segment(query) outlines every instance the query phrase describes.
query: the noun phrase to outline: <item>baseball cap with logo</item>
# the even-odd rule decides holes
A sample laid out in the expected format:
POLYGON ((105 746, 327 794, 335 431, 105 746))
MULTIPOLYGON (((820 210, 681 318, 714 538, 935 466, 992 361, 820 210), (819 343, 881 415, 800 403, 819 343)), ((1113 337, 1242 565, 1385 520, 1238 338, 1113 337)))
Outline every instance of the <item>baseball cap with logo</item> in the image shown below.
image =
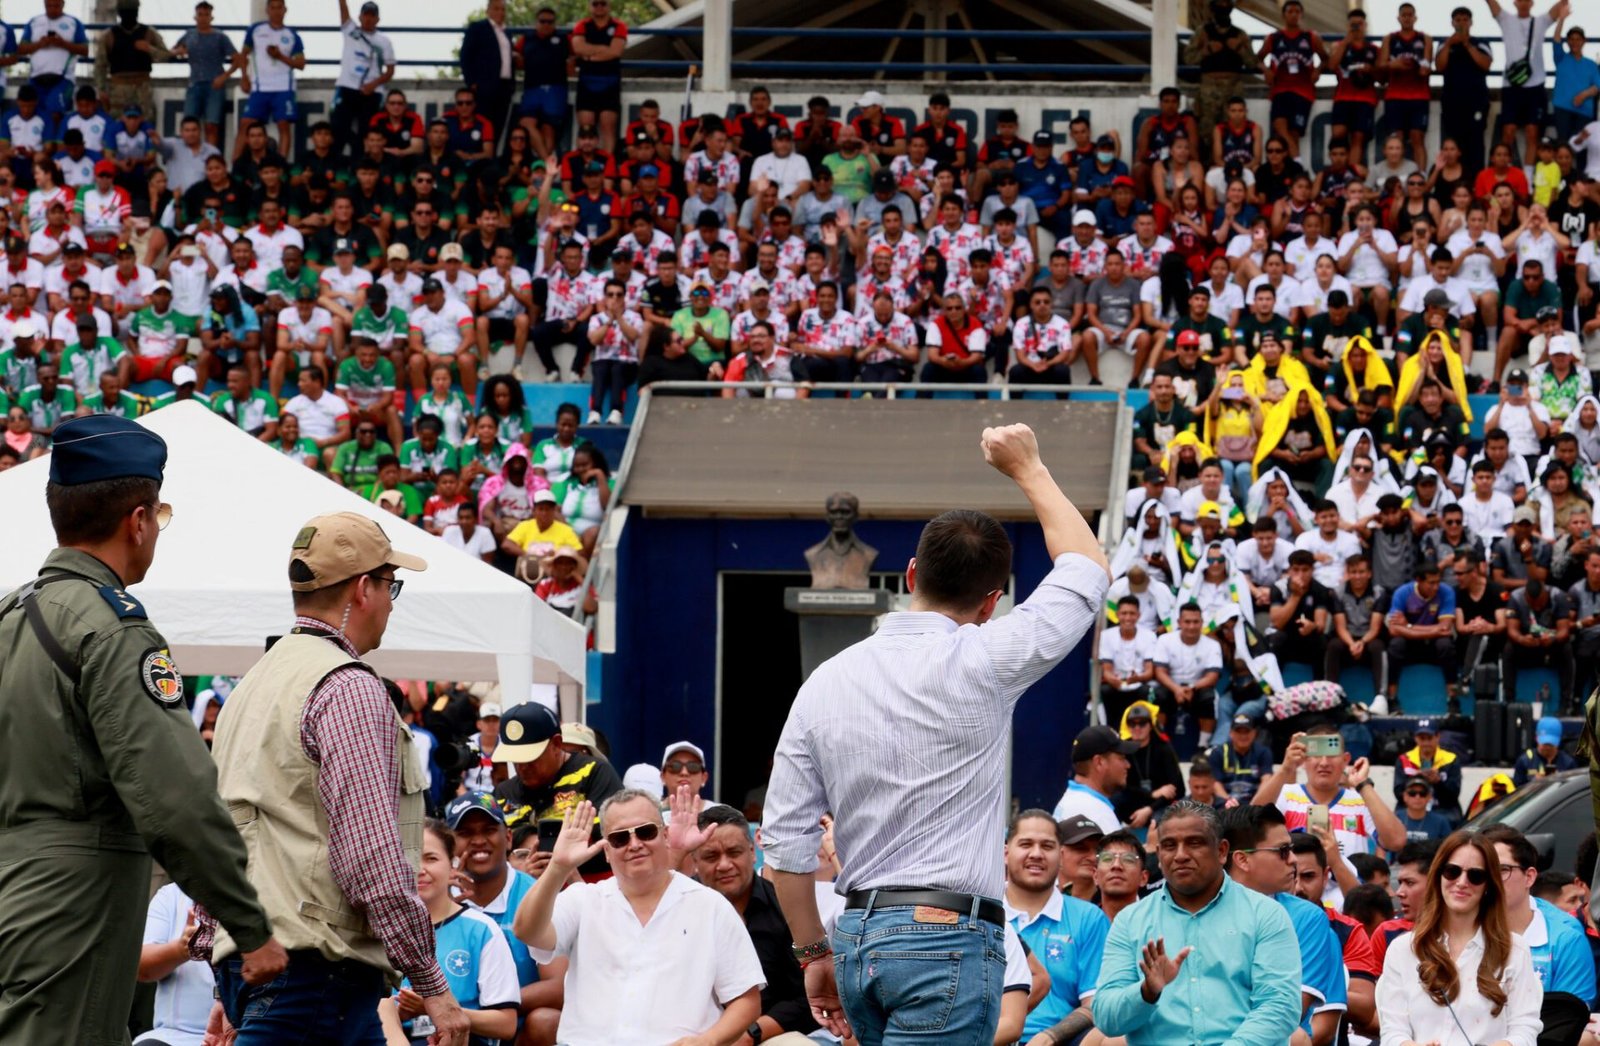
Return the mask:
POLYGON ((1068 817, 1058 822, 1058 836, 1062 845, 1074 845, 1090 839, 1103 837, 1106 833, 1095 821, 1082 814, 1068 817))
POLYGON ((703 750, 697 745, 684 739, 668 745, 663 752, 662 763, 663 768, 674 754, 683 751, 690 752, 704 764, 705 758, 703 750))
POLYGON ((1108 754, 1115 752, 1128 755, 1138 751, 1139 746, 1131 741, 1124 741, 1116 731, 1105 725, 1093 725, 1086 728, 1078 734, 1074 741, 1071 754, 1071 761, 1077 763, 1086 761, 1094 756, 1108 754))
POLYGON ((525 763, 538 759, 545 751, 551 741, 562 736, 562 724, 554 711, 537 701, 528 701, 505 710, 500 723, 499 742, 490 761, 525 763))
POLYGON ((499 802, 489 791, 470 791, 453 799, 445 808, 444 819, 448 828, 454 832, 467 815, 476 812, 483 813, 502 826, 506 825, 506 815, 499 802))
POLYGON ((439 256, 441 262, 453 260, 460 261, 464 261, 464 254, 462 246, 458 243, 451 242, 445 245, 440 249, 439 256))
POLYGON ((391 260, 397 259, 402 260, 409 260, 410 256, 408 247, 404 244, 392 244, 387 251, 387 258, 391 260))
POLYGON ((562 723, 562 743, 579 745, 587 749, 593 754, 598 748, 598 739, 593 729, 585 724, 573 721, 562 723))
POLYGON ((315 516, 301 528, 292 545, 289 570, 291 590, 297 592, 316 591, 386 566, 425 572, 428 563, 419 557, 396 551, 377 521, 351 511, 315 516))

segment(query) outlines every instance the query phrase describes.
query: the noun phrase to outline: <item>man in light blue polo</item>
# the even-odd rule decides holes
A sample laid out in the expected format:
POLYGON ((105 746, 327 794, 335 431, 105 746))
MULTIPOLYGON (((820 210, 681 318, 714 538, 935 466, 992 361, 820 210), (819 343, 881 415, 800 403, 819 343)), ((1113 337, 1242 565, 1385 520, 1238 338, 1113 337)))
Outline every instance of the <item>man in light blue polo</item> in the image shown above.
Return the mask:
POLYGON ((1008 830, 1005 853, 1007 883, 1004 900, 1006 918, 1050 975, 1050 992, 1028 1015, 1022 1040, 1029 1041, 1038 1033, 1048 1031, 1052 1043, 1073 1044, 1094 1026, 1088 1003, 1093 995, 1110 922, 1098 907, 1061 893, 1056 887, 1061 865, 1062 845, 1059 826, 1051 815, 1040 808, 1020 812, 1008 830))
POLYGON ((1524 835, 1508 825, 1496 824, 1484 830, 1484 837, 1493 843, 1500 861, 1508 927, 1528 945, 1548 1003, 1552 994, 1561 993, 1572 996, 1592 1008, 1596 990, 1596 967, 1585 931, 1577 919, 1541 898, 1532 896, 1532 886, 1538 875, 1538 851, 1524 835))
POLYGON ((1109 797, 1124 788, 1130 764, 1127 757, 1137 751, 1139 746, 1131 740, 1125 741, 1115 729, 1101 725, 1093 725, 1084 729, 1074 740, 1071 757, 1075 775, 1053 810, 1054 819, 1061 821, 1073 816, 1086 816, 1100 826, 1104 834, 1110 834, 1123 827, 1109 797))
POLYGON ((1201 1046, 1283 1046, 1300 1022, 1300 953, 1290 916, 1278 902, 1229 879, 1222 866, 1228 850, 1215 809, 1182 799, 1168 807, 1159 818, 1158 858, 1165 881, 1155 892, 1119 914, 1108 937, 1092 1009, 1096 1027, 1107 1036, 1124 1036, 1129 1046, 1167 1046, 1176 1042, 1201 1046), (1187 963, 1196 948, 1204 951, 1204 963, 1187 963))

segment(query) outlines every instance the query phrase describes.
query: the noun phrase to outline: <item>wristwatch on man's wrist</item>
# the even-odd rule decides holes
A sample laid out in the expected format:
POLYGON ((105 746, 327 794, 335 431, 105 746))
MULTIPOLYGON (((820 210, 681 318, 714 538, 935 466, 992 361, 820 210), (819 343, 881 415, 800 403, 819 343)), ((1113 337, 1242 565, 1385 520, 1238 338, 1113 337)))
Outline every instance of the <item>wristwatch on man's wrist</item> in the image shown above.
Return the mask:
POLYGON ((746 1033, 751 1039, 753 1044, 759 1044, 762 1040, 764 1033, 759 1021, 754 1021, 747 1029, 746 1033))

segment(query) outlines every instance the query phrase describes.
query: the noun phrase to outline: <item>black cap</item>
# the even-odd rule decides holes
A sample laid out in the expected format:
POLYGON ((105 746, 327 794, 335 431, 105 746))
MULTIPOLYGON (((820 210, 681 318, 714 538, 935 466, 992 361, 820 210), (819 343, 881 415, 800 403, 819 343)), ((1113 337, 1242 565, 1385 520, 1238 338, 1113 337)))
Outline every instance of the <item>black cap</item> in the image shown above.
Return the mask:
POLYGON ((444 290, 442 284, 437 278, 429 277, 423 281, 421 289, 423 294, 430 294, 444 290))
POLYGON ((111 415, 92 415, 65 422, 55 428, 49 480, 65 487, 118 478, 147 478, 161 483, 167 456, 167 446, 161 437, 133 421, 111 415))
POLYGON ((1127 755, 1138 751, 1139 746, 1131 741, 1124 741, 1116 731, 1105 725, 1094 725, 1086 728, 1078 734, 1074 741, 1071 754, 1071 761, 1075 763, 1086 761, 1094 756, 1117 752, 1127 755))
POLYGON ((1130 724, 1137 722, 1152 722, 1153 718, 1148 704, 1141 702, 1133 705, 1129 708, 1124 717, 1125 723, 1130 724))
POLYGON ((1035 133, 1032 140, 1034 145, 1045 146, 1054 146, 1054 135, 1051 131, 1041 130, 1035 133))
POLYGON ((637 128, 631 137, 632 144, 640 144, 652 142, 654 139, 648 131, 642 128, 637 128))
POLYGON ((549 744, 561 735, 561 722, 555 712, 537 701, 528 701, 503 710, 499 731, 499 742, 492 757, 493 762, 530 762, 542 755, 549 744))
POLYGON ((318 293, 316 288, 306 285, 302 285, 297 288, 295 300, 302 302, 315 302, 318 298, 318 293))
POLYGON ((1110 135, 1104 134, 1096 138, 1095 148, 1115 148, 1115 140, 1110 135))
POLYGON ((1528 372, 1520 367, 1512 370, 1506 375, 1506 383, 1519 383, 1526 384, 1528 380, 1528 372))
POLYGON ((1163 469, 1158 465, 1151 465, 1146 467, 1143 473, 1143 481, 1165 480, 1166 475, 1163 469))
POLYGON ((1536 319, 1541 322, 1553 319, 1559 319, 1561 311, 1559 307, 1547 305, 1538 309, 1536 313, 1536 319))
POLYGON ((881 168, 873 174, 872 187, 875 191, 886 190, 891 190, 895 188, 896 182, 894 174, 886 168, 881 168))
POLYGON ((1104 837, 1106 833, 1095 821, 1084 815, 1072 815, 1057 823, 1059 842, 1064 845, 1073 845, 1090 839, 1104 837))
POLYGON ((704 185, 714 185, 718 184, 718 179, 715 170, 708 168, 704 168, 699 173, 697 179, 697 184, 704 185))
POLYGON ((467 815, 474 812, 481 812, 502 826, 506 825, 506 814, 499 801, 489 791, 471 791, 456 797, 445 807, 443 819, 450 830, 455 831, 467 815))

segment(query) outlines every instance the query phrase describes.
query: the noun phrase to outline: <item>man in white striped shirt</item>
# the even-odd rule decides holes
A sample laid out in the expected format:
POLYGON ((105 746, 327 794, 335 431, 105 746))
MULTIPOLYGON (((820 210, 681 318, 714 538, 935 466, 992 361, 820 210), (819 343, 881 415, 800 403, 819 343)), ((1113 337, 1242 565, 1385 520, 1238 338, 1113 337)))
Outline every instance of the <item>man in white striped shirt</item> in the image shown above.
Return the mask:
POLYGON ((989 1043, 997 1025, 1002 984, 1004 780, 1013 708, 1024 692, 1069 653, 1093 625, 1109 582, 1106 561, 1089 524, 1053 481, 1027 425, 985 429, 981 446, 988 462, 1019 485, 1038 517, 1054 567, 1029 598, 1004 617, 990 621, 1011 572, 1011 545, 999 523, 979 511, 949 511, 926 525, 906 575, 913 597, 910 611, 889 615, 875 634, 819 666, 800 690, 779 741, 763 825, 763 846, 806 979, 807 995, 818 1020, 837 1036, 852 1030, 863 1046, 879 1045, 893 1016, 894 1042, 989 1043), (842 865, 836 888, 847 900, 829 941, 819 917, 813 882, 824 813, 836 813, 835 841, 842 865), (957 967, 885 956, 895 951, 949 954, 957 967))

